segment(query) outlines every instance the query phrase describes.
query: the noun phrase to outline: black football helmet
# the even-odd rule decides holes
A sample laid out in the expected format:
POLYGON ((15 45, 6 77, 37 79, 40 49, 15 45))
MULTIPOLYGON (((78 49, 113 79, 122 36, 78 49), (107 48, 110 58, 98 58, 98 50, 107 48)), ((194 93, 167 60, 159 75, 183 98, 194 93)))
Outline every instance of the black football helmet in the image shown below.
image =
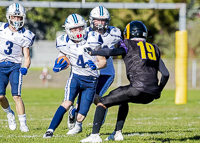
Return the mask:
POLYGON ((132 22, 128 23, 123 33, 124 35, 124 39, 140 38, 148 39, 147 38, 147 32, 148 34, 146 26, 140 21, 130 21, 132 22))

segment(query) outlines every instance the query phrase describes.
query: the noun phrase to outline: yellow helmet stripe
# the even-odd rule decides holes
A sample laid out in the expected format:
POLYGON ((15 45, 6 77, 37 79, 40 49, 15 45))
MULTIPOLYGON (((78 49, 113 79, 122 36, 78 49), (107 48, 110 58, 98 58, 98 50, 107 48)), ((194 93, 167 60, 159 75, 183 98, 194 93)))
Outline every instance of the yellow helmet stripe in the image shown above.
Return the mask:
POLYGON ((129 23, 126 28, 127 30, 126 29, 127 37, 125 38, 130 39, 130 23, 129 23))

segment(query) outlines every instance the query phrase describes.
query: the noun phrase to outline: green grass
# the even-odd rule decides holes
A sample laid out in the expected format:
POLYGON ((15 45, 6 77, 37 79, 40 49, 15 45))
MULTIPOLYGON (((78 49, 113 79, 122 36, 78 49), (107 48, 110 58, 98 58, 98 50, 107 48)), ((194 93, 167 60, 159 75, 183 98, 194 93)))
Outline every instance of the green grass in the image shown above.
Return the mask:
MULTIPOLYGON (((175 105, 174 101, 175 97, 175 90, 164 90, 161 98, 148 105, 129 104, 129 112, 123 131, 124 139, 123 143, 154 143, 169 142, 166 140, 170 140, 170 143, 176 143, 181 142, 186 143, 198 143, 200 139, 200 101, 199 90, 188 90, 188 100, 187 104, 181 105, 175 105)), ((96 106, 92 105, 87 117, 83 124, 83 132, 79 134, 72 136, 67 136, 66 133, 68 131, 67 126, 67 117, 68 113, 64 116, 63 120, 59 126, 54 133, 54 137, 50 139, 43 139, 42 136, 46 131, 56 110, 61 103, 63 99, 64 93, 64 89, 23 89, 22 93, 22 97, 25 104, 27 117, 27 123, 31 132, 23 133, 19 130, 19 123, 18 118, 16 115, 17 129, 14 131, 9 130, 7 121, 6 114, 3 110, 0 110, 0 142, 12 143, 29 143, 33 142, 40 143, 44 142, 55 143, 65 143, 78 142, 82 139, 86 137, 90 134, 92 130, 92 126, 93 118, 96 106)), ((115 126, 116 119, 117 115, 118 107, 111 107, 108 112, 107 116, 106 121, 102 127, 100 133, 103 140, 110 134, 112 133, 115 126)), ((10 90, 7 90, 7 94, 6 96, 10 102, 12 108, 16 113, 15 105, 10 93, 10 90)), ((108 142, 114 142, 113 140, 108 142)))

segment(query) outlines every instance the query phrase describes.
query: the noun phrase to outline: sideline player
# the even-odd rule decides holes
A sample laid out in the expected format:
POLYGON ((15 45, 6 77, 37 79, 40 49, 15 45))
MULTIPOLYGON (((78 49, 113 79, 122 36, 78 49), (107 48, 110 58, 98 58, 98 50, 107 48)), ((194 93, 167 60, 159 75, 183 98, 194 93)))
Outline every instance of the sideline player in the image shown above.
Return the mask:
POLYGON ((26 17, 26 13, 24 8, 21 4, 17 3, 12 3, 7 9, 6 16, 8 23, 0 22, 0 103, 3 109, 7 114, 8 121, 10 130, 15 130, 16 128, 15 115, 13 111, 10 107, 9 103, 6 97, 5 98, 6 92, 6 88, 9 81, 11 85, 11 90, 13 99, 16 105, 16 109, 20 123, 20 130, 23 132, 28 132, 29 130, 26 123, 26 117, 24 104, 21 95, 22 79, 23 75, 26 75, 31 62, 30 60, 29 47, 33 44, 35 36, 32 32, 24 28, 23 29, 25 19, 26 17), (24 67, 21 67, 22 59, 23 55, 22 54, 23 52, 25 60, 24 63, 24 67))
MULTIPOLYGON (((98 33, 92 32, 87 33, 87 24, 82 16, 76 14, 72 14, 67 17, 65 22, 65 26, 66 34, 59 36, 56 40, 56 47, 60 52, 58 57, 63 56, 68 56, 70 61, 71 67, 71 73, 68 80, 66 84, 65 91, 64 99, 62 103, 58 108, 55 114, 47 131, 42 138, 51 138, 53 135, 53 133, 58 126, 62 120, 63 116, 67 111, 73 103, 78 94, 80 99, 80 109, 77 116, 77 122, 75 126, 77 133, 82 132, 82 127, 81 125, 87 114, 91 105, 95 94, 97 81, 99 76, 98 69, 106 67, 106 58, 101 56, 90 56, 88 53, 84 52, 84 48, 89 47, 94 50, 97 50, 101 45, 103 41, 101 37, 98 33)), ((62 62, 62 58, 58 64, 57 62, 57 58, 53 70, 55 72, 59 72, 67 66, 67 62, 60 63, 62 62)), ((71 134, 71 130, 69 130, 67 134, 71 134)))
POLYGON ((103 49, 98 51, 92 51, 90 55, 96 55, 109 56, 122 55, 124 62, 126 66, 126 73, 130 84, 125 86, 121 86, 114 90, 109 93, 108 95, 101 98, 96 108, 93 124, 92 134, 88 137, 80 141, 83 142, 103 142, 99 134, 102 123, 106 109, 115 105, 120 105, 116 126, 114 132, 110 136, 105 139, 108 140, 115 140, 119 141, 124 139, 122 133, 123 126, 128 112, 128 103, 131 102, 131 103, 146 104, 151 103, 155 99, 160 98, 160 95, 169 78, 169 73, 163 61, 161 60, 159 48, 154 44, 146 42, 147 34, 147 28, 142 22, 138 21, 131 21, 126 27, 124 33, 126 39, 119 42, 119 48, 111 50, 107 49, 103 49), (159 85, 158 80, 157 74, 159 70, 161 73, 161 78, 159 85))
MULTIPOLYGON (((109 12, 105 7, 101 6, 97 6, 91 10, 89 18, 90 23, 90 27, 88 27, 87 31, 95 31, 101 34, 103 41, 102 47, 105 48, 113 49, 115 44, 116 44, 120 41, 121 37, 121 30, 113 26, 109 26, 110 20, 111 18, 109 12)), ((98 101, 104 94, 108 89, 113 82, 114 80, 115 75, 115 71, 112 58, 111 55, 107 60, 107 67, 103 69, 100 70, 100 74, 96 90, 96 96, 95 94, 94 104, 96 104, 97 106, 98 101)), ((75 124, 75 116, 76 108, 72 107, 70 107, 68 118, 68 128, 73 128, 75 124)), ((106 117, 107 110, 106 112, 104 117, 106 117)), ((74 128, 75 134, 76 132, 74 128)))

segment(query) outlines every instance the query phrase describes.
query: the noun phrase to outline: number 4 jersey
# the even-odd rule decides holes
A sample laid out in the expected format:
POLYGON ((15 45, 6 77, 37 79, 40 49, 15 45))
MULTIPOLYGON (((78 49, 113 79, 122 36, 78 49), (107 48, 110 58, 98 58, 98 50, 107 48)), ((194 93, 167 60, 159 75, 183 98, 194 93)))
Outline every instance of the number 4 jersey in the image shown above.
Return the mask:
POLYGON ((88 53, 84 52, 84 48, 90 47, 93 50, 98 50, 98 48, 100 48, 103 42, 102 37, 96 32, 90 31, 92 32, 87 33, 86 37, 81 41, 77 43, 75 43, 71 40, 69 38, 67 34, 62 35, 57 38, 56 41, 56 48, 62 53, 63 53, 68 56, 69 59, 71 64, 71 69, 72 73, 73 73, 84 76, 91 76, 98 77, 99 75, 99 71, 97 70, 93 70, 85 63, 89 60, 91 60, 96 64, 98 63, 96 56, 90 56, 88 53))
POLYGON ((23 47, 26 48, 30 47, 33 43, 34 42, 35 34, 28 30, 24 28, 22 28, 18 31, 16 32, 12 32, 9 28, 9 24, 7 23, 0 23, 0 62, 7 61, 13 62, 16 63, 21 63, 22 61, 22 49, 23 47))
POLYGON ((160 95, 159 91, 157 74, 159 66, 160 56, 160 51, 158 47, 156 45, 145 42, 140 41, 128 40, 126 39, 124 42, 127 48, 127 52, 123 57, 124 63, 125 61, 127 75, 129 80, 131 83, 131 85, 140 91, 156 95, 160 95))

